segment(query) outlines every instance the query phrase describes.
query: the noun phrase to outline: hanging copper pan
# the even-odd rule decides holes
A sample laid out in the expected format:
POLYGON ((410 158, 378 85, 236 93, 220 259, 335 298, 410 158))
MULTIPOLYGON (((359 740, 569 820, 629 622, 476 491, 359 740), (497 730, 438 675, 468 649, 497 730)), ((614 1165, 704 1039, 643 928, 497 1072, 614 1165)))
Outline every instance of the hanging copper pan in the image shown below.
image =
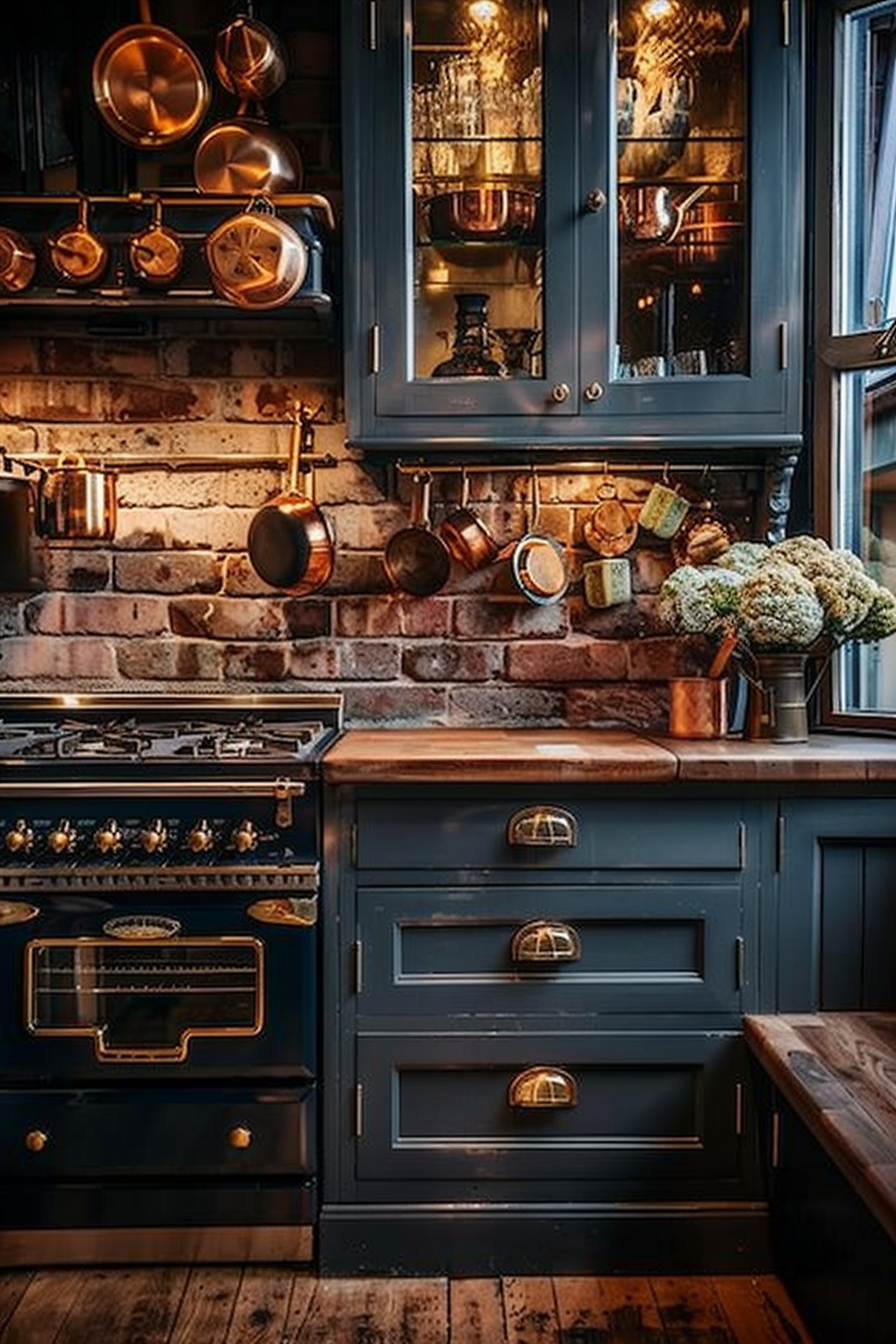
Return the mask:
POLYGON ((244 13, 240 14, 217 35, 214 59, 215 72, 222 86, 242 99, 257 100, 269 97, 283 85, 287 71, 286 56, 280 40, 272 30, 254 17, 252 4, 247 2, 244 13))
POLYGON ((162 222, 162 204, 160 198, 154 198, 152 222, 128 239, 128 257, 131 270, 142 283, 153 288, 163 288, 171 284, 180 274, 185 259, 185 247, 179 236, 162 222))
POLYGON ((205 252, 214 288, 220 297, 242 308, 269 309, 285 304, 300 288, 307 272, 308 252, 306 244, 291 226, 277 216, 270 201, 261 198, 253 202, 241 213, 225 220, 212 231, 205 243, 205 252))
POLYGON ((272 194, 301 190, 303 178, 303 165, 299 151, 287 134, 271 127, 260 109, 249 116, 249 101, 242 101, 234 118, 213 125, 202 137, 194 154, 193 173, 196 186, 200 192, 241 195, 272 194))
POLYGON ((109 260, 109 249, 104 240, 90 230, 89 223, 90 200, 82 194, 78 199, 78 219, 76 223, 65 227, 47 238, 48 259, 56 274, 63 283, 77 287, 87 287, 99 280, 105 271, 109 260))
POLYGON ((112 132, 128 144, 146 149, 162 147, 187 137, 196 130, 207 112, 210 99, 209 84, 201 64, 189 46, 169 29, 152 23, 149 0, 139 0, 140 23, 128 26, 112 34, 97 52, 92 69, 92 88, 97 109, 112 132))
POLYGON ((248 554, 254 569, 267 584, 297 596, 305 596, 321 588, 330 579, 334 565, 334 547, 329 525, 314 501, 312 466, 312 487, 309 496, 301 492, 298 483, 302 454, 313 449, 313 412, 301 404, 295 411, 289 457, 289 480, 287 488, 260 509, 251 522, 248 537, 248 554))

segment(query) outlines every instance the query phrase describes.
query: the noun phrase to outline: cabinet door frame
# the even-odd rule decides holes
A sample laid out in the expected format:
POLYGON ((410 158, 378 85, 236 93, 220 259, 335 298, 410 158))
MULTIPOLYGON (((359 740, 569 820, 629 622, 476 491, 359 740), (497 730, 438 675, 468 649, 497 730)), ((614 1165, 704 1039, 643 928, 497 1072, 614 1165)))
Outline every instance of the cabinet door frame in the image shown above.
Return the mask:
POLYGON ((404 93, 409 77, 410 0, 375 0, 370 7, 343 0, 346 240, 345 331, 349 441, 360 447, 397 448, 407 444, 444 451, 573 445, 683 447, 710 441, 713 447, 780 447, 801 445, 802 389, 804 184, 800 152, 803 122, 802 15, 791 4, 786 23, 778 0, 753 0, 749 37, 751 57, 750 252, 750 375, 611 381, 612 327, 605 314, 615 312, 615 188, 607 127, 615 113, 614 0, 594 0, 580 7, 554 5, 545 44, 546 252, 545 323, 547 362, 544 379, 430 380, 411 375, 412 214, 401 147, 409 138, 404 93), (588 193, 603 189, 608 203, 594 213, 584 206, 588 193), (597 400, 588 401, 584 390, 596 382, 602 390, 597 400), (569 397, 554 402, 550 392, 565 384, 569 397))

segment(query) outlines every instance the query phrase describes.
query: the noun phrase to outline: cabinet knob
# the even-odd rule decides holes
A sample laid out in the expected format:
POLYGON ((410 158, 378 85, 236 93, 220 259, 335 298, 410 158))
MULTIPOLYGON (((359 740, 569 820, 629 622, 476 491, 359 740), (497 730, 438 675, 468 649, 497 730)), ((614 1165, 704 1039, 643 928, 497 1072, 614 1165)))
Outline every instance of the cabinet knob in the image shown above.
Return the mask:
POLYGON ((586 211, 590 213, 597 213, 605 206, 607 197, 601 189, 595 189, 586 194, 584 205, 586 211))
POLYGON ((541 1109, 574 1107, 578 1102, 578 1089, 576 1081, 566 1070, 555 1066, 534 1066, 521 1072, 511 1080, 508 1090, 508 1104, 515 1109, 541 1109))
POLYGON ((508 843, 513 846, 575 847, 577 840, 577 823, 575 817, 564 809, 545 806, 535 806, 522 809, 513 814, 508 823, 507 834, 508 843))
POLYGON ((27 1133, 24 1140, 26 1149, 31 1152, 37 1153, 42 1151, 49 1142, 49 1137, 45 1132, 38 1130, 32 1130, 27 1133))
POLYGON ((581 956, 581 945, 577 930, 564 923, 537 920, 528 923, 516 930, 511 943, 511 957, 514 962, 566 962, 579 960, 581 956))
POLYGON ((555 403, 560 404, 568 400, 570 396, 570 388, 567 383, 562 382, 552 386, 550 393, 550 400, 555 403))
POLYGON ((228 1133, 228 1142, 231 1147, 237 1149, 246 1149, 250 1147, 252 1140, 251 1130, 247 1127, 243 1126, 236 1126, 228 1133))
POLYGON ((603 395, 603 388, 601 384, 595 380, 585 386, 583 390, 583 397, 586 402, 593 403, 599 400, 603 395))

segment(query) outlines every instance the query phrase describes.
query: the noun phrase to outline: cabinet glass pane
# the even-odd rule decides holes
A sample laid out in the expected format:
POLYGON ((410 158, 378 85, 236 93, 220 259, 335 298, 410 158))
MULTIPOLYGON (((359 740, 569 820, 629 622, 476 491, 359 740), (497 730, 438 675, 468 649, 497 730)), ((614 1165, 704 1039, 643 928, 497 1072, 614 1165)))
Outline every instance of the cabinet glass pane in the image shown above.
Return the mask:
POLYGON ((748 293, 747 6, 740 0, 717 0, 712 6, 695 6, 683 0, 620 0, 617 69, 618 277, 616 377, 684 377, 749 373, 748 293))
POLYGON ((543 359, 542 232, 543 158, 542 50, 543 4, 531 0, 413 0, 411 122, 415 260, 412 303, 414 377, 540 377, 543 359))

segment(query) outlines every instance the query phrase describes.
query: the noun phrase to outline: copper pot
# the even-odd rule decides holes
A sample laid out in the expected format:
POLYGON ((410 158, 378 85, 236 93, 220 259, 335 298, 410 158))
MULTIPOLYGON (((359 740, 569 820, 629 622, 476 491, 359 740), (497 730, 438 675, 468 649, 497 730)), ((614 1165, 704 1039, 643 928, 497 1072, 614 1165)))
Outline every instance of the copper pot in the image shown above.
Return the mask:
POLYGON ((428 203, 428 218, 431 238, 438 240, 485 241, 521 241, 535 234, 540 198, 530 191, 498 185, 484 184, 453 191, 435 196, 428 203))
POLYGON ((27 288, 33 280, 37 265, 37 259, 33 248, 28 240, 15 230, 5 227, 0 227, 0 289, 5 293, 18 293, 27 288))
POLYGON ((295 411, 289 457, 289 476, 287 488, 261 508, 252 520, 248 536, 248 554, 254 569, 266 583, 297 596, 305 596, 321 588, 330 578, 334 564, 334 547, 329 525, 314 501, 312 466, 310 495, 300 491, 298 481, 303 452, 313 449, 313 413, 301 404, 295 411))
POLYGON ((461 503, 451 510, 441 523, 440 533, 453 558, 470 570, 475 570, 490 564, 497 556, 499 547, 489 530, 469 505, 469 475, 463 471, 461 503))
POLYGON ((287 66, 285 54, 280 40, 272 30, 253 16, 251 5, 247 5, 247 12, 238 16, 219 33, 216 40, 214 60, 215 73, 223 87, 243 99, 256 100, 269 97, 281 87, 286 77, 287 66))
POLYGON ((99 280, 105 271, 109 260, 109 251, 105 242, 89 229, 89 199, 81 194, 78 203, 78 218, 75 224, 65 227, 47 239, 47 245, 50 264, 63 283, 77 287, 87 287, 99 280))
POLYGON ((149 0, 139 0, 140 22, 111 34, 94 58, 92 70, 93 95, 98 111, 114 134, 130 145, 150 149, 166 146, 190 135, 197 129, 206 114, 210 99, 209 85, 201 64, 189 46, 168 29, 152 23, 149 0))
POLYGON ((273 205, 268 200, 256 200, 237 216, 224 220, 205 240, 205 253, 214 287, 219 296, 242 308, 269 309, 285 304, 300 288, 307 272, 308 250, 303 240, 287 223, 276 216, 273 205))
POLYGON ((117 520, 117 478, 114 472, 97 467, 88 467, 81 455, 61 454, 55 466, 46 472, 40 483, 38 495, 37 528, 39 535, 50 540, 76 540, 109 541, 114 536, 117 520))
POLYGON ((153 203, 152 223, 128 239, 128 257, 131 268, 137 278, 147 286, 163 288, 171 284, 179 275, 183 265, 185 254, 184 246, 177 234, 162 223, 162 203, 157 197, 153 203))

